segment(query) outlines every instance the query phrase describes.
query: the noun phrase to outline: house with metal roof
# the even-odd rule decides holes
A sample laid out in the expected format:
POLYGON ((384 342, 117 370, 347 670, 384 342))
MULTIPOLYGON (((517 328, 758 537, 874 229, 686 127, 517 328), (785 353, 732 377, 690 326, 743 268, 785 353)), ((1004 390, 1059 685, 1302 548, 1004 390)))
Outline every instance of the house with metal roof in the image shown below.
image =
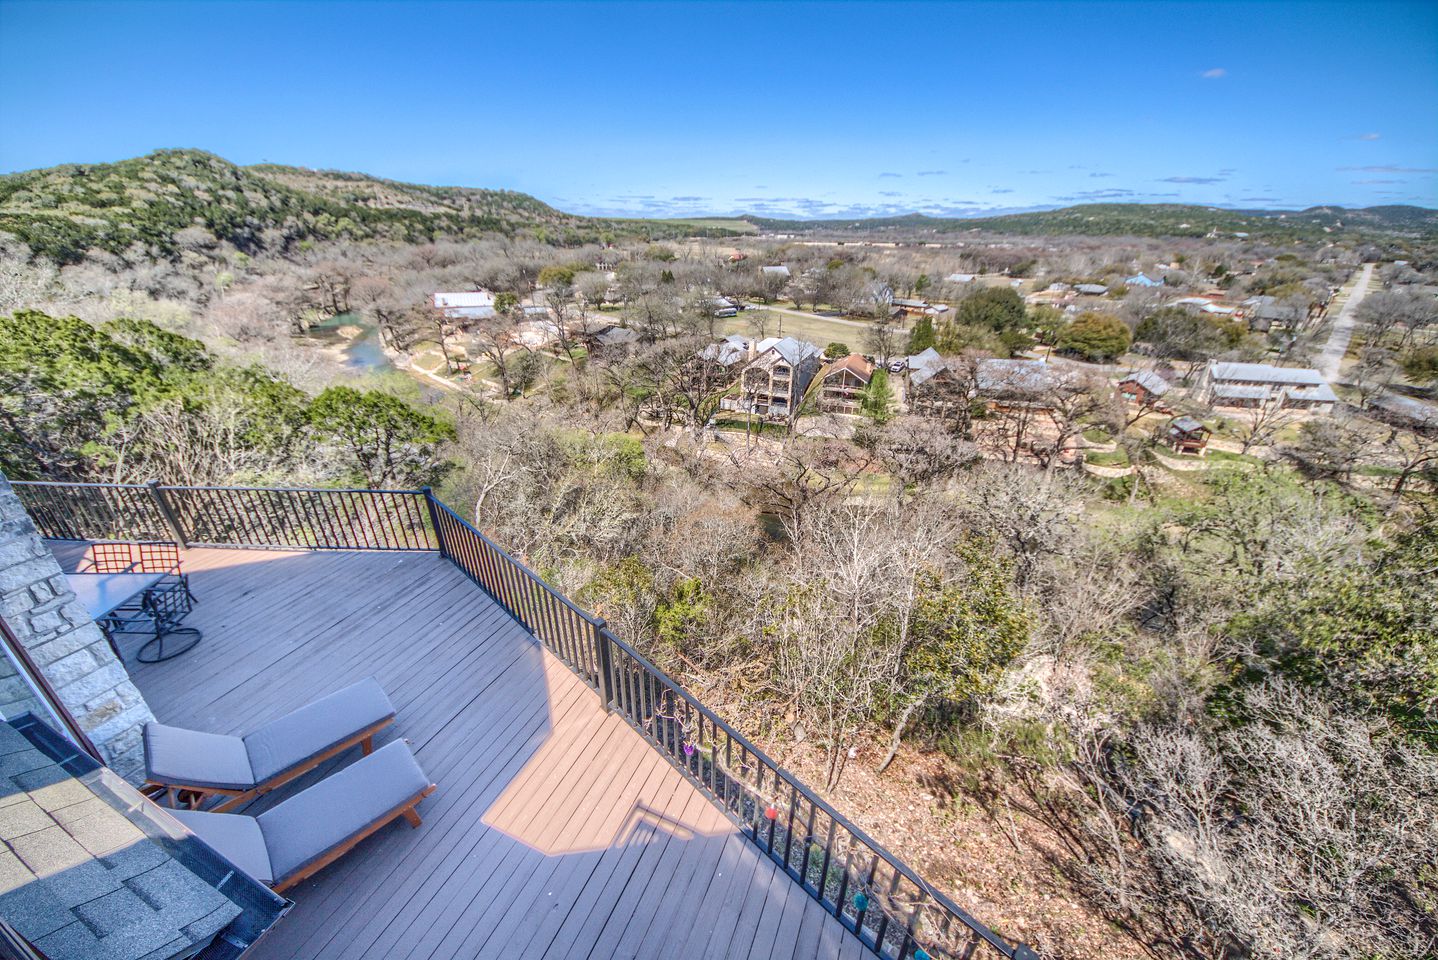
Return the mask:
POLYGON ((1125 401, 1144 407, 1156 406, 1171 389, 1171 385, 1159 374, 1150 370, 1140 370, 1127 373, 1116 382, 1118 390, 1125 401))
POLYGON ((494 295, 487 290, 455 292, 437 292, 432 295, 434 309, 441 311, 447 319, 485 319, 494 317, 494 295))
POLYGON ((1164 286, 1164 281, 1161 277, 1157 279, 1149 278, 1145 273, 1141 272, 1133 276, 1125 278, 1124 282, 1126 286, 1135 287, 1142 287, 1147 288, 1164 286))
POLYGON ((975 387, 977 395, 992 409, 1022 407, 1041 409, 1049 408, 1055 395, 1077 390, 1076 376, 1070 371, 1039 360, 983 358, 977 361, 975 367, 975 387))
POLYGON ((1313 410, 1324 413, 1331 412, 1338 398, 1319 372, 1313 369, 1276 367, 1269 364, 1209 361, 1194 392, 1200 401, 1216 406, 1255 408, 1275 403, 1285 407, 1313 410))

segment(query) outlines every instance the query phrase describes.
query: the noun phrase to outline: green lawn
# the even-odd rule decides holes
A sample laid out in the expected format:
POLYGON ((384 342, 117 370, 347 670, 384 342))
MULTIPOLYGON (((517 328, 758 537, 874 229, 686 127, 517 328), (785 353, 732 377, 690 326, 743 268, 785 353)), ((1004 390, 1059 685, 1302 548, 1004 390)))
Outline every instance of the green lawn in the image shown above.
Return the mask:
POLYGON ((1105 430, 1095 427, 1091 427, 1083 431, 1083 438, 1091 443, 1102 444, 1113 442, 1113 437, 1108 434, 1105 430))
POLYGON ((726 411, 717 415, 713 425, 718 429, 729 431, 745 432, 751 430, 760 434, 767 433, 778 435, 787 435, 789 430, 786 424, 763 421, 746 414, 726 411))
MULTIPOLYGON (((832 342, 844 343, 854 351, 862 351, 865 332, 864 328, 819 317, 800 317, 766 310, 762 307, 754 306, 723 322, 723 332, 728 333, 739 333, 752 336, 756 331, 752 320, 759 315, 766 317, 765 336, 790 336, 816 344, 822 349, 832 342)), ((907 344, 907 326, 899 327, 898 340, 899 353, 907 344)))
POLYGON ((1207 458, 1211 460, 1229 462, 1247 463, 1257 465, 1261 465, 1264 461, 1257 457, 1250 455, 1237 453, 1209 447, 1206 452, 1207 458))
POLYGON ((1085 456, 1086 462, 1098 466, 1127 466, 1131 463, 1125 450, 1120 448, 1113 451, 1103 452, 1088 452, 1085 456))

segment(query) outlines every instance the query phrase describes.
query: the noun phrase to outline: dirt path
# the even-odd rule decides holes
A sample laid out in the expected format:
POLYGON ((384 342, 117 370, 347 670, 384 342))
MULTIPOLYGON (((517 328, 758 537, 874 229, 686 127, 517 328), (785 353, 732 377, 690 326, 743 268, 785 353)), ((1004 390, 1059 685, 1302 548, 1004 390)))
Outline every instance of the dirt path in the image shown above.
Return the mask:
POLYGON ((1347 351, 1356 321, 1355 310, 1367 294, 1375 263, 1366 263, 1361 274, 1335 320, 1330 336, 1318 358, 1317 369, 1328 382, 1336 382, 1339 376, 1342 361, 1347 351))

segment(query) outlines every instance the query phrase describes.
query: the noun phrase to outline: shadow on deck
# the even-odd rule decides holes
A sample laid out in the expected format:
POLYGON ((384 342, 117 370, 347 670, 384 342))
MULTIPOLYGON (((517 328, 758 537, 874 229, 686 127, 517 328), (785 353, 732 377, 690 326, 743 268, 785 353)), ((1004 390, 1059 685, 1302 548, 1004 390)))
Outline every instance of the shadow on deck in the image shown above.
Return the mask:
MULTIPOLYGON (((198 604, 186 623, 205 631, 201 645, 173 660, 153 665, 134 662, 141 637, 125 643, 126 666, 161 721, 217 732, 242 733, 366 675, 377 676, 398 709, 398 721, 379 738, 405 737, 439 792, 421 804, 422 827, 391 824, 328 869, 288 892, 298 906, 250 955, 259 958, 590 958, 855 958, 871 955, 857 940, 736 830, 728 819, 629 726, 602 709, 599 698, 457 568, 435 554, 191 549, 184 560, 198 604)), ((81 555, 78 545, 52 544, 63 567, 73 570, 81 555)), ((332 763, 280 791, 280 800, 334 769, 332 763)))

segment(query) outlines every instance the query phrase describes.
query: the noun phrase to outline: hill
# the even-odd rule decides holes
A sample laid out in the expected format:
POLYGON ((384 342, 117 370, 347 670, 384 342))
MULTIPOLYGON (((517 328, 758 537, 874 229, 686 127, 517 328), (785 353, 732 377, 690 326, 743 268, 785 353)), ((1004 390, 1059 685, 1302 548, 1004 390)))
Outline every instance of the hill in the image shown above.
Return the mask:
POLYGON ((66 264, 97 248, 119 254, 169 258, 185 247, 224 241, 247 253, 282 250, 307 240, 353 239, 419 243, 438 239, 525 234, 554 244, 573 245, 609 238, 667 239, 685 236, 734 236, 758 232, 891 235, 911 239, 970 232, 1022 235, 1189 236, 1246 234, 1263 239, 1318 239, 1337 236, 1438 237, 1438 212, 1406 205, 1363 208, 1315 207, 1300 211, 1239 210, 1167 204, 1097 204, 985 218, 933 218, 922 215, 856 220, 788 220, 756 217, 651 219, 583 217, 562 212, 528 195, 512 191, 418 185, 351 173, 268 164, 241 166, 200 150, 160 150, 142 157, 105 164, 72 164, 0 176, 0 231, 18 237, 36 254, 66 264))
POLYGON ((1314 239, 1331 235, 1438 236, 1438 211, 1403 205, 1348 209, 1326 205, 1298 211, 1230 209, 1192 205, 1116 203, 1081 205, 1050 210, 981 218, 936 218, 915 214, 899 217, 852 220, 784 220, 754 217, 743 218, 765 232, 800 233, 888 233, 904 236, 981 232, 1019 235, 1168 236, 1246 235, 1266 239, 1314 239))
POLYGON ((199 150, 160 150, 142 157, 106 164, 72 164, 0 176, 0 230, 17 236, 35 253, 63 263, 74 262, 94 247, 122 255, 137 248, 149 257, 167 257, 185 245, 223 240, 248 253, 286 248, 304 240, 345 239, 414 242, 523 232, 544 240, 570 245, 597 240, 608 234, 654 238, 736 231, 676 223, 602 220, 565 214, 526 194, 510 191, 416 185, 351 173, 271 165, 241 166, 199 150))

